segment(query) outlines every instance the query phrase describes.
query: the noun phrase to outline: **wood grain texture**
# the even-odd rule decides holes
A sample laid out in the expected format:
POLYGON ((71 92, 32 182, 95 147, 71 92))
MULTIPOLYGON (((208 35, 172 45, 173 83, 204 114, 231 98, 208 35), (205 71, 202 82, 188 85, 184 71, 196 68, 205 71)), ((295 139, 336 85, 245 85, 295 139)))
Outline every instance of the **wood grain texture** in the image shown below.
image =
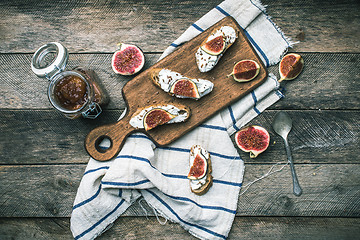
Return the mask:
MULTIPOLYGON (((229 235, 228 239, 242 239, 246 240, 261 239, 298 239, 301 235, 301 239, 326 239, 330 240, 347 239, 357 239, 359 232, 358 227, 360 223, 360 219, 356 218, 319 218, 297 217, 236 217, 229 235)), ((128 217, 120 217, 109 230, 96 239, 102 240, 109 239, 125 239, 129 240, 136 239, 162 239, 173 240, 177 239, 192 240, 196 239, 177 224, 168 222, 164 225, 160 225, 157 221, 155 217, 144 218, 128 217)), ((1 239, 6 240, 14 239, 19 240, 38 239, 36 240, 61 239, 73 239, 70 230, 69 218, 0 218, 0 235, 1 239)))
MULTIPOLYGON (((49 83, 47 79, 37 77, 31 70, 31 62, 32 54, 0 54, 0 63, 2 66, 0 73, 0 108, 17 109, 47 109, 52 108, 47 96, 47 91, 49 83)), ((124 85, 134 77, 122 76, 114 73, 111 67, 111 62, 112 54, 70 54, 69 60, 66 69, 69 70, 77 66, 84 66, 95 71, 108 93, 110 98, 108 109, 123 109, 125 105, 121 92, 124 85)), ((160 56, 159 54, 147 54, 144 69, 148 68, 155 63, 160 56)))
MULTIPOLYGON (((284 87, 286 98, 274 105, 269 109, 355 109, 360 110, 360 53, 301 53, 305 61, 305 66, 303 71, 297 79, 292 81, 284 81, 280 84, 284 87)), ((30 65, 32 54, 0 54, 0 64, 2 68, 0 72, 0 109, 52 109, 47 96, 48 80, 39 78, 31 71, 30 65), (18 66, 14 72, 14 66, 18 66)), ((121 93, 123 86, 134 77, 120 76, 114 73, 111 68, 111 60, 112 54, 70 54, 68 69, 72 69, 76 66, 86 66, 95 71, 103 83, 110 96, 110 102, 106 109, 125 109, 125 103, 121 93)), ((160 54, 145 54, 146 61, 144 69, 147 69, 154 65, 160 56, 160 54)), ((273 73, 279 78, 278 65, 269 68, 269 73, 273 73)))
POLYGON ((127 112, 123 119, 118 121, 113 124, 102 126, 91 131, 85 138, 85 147, 90 156, 97 160, 104 161, 110 160, 117 155, 126 139, 126 136, 135 131, 141 131, 150 137, 155 144, 162 146, 171 143, 199 125, 232 103, 240 99, 265 81, 267 77, 267 70, 241 28, 232 17, 228 17, 221 20, 205 31, 190 41, 180 46, 177 50, 158 62, 150 68, 146 70, 127 83, 122 90, 127 107, 127 112), (207 95, 198 100, 190 99, 184 99, 173 97, 161 89, 152 82, 150 77, 152 73, 153 69, 168 69, 190 78, 210 80, 214 85, 213 90, 207 95), (237 39, 223 55, 213 70, 205 73, 201 73, 196 65, 195 54, 198 49, 209 36, 215 31, 219 30, 222 26, 230 26, 236 31, 237 39), (150 106, 161 106, 173 103, 176 106, 183 106, 182 109, 187 108, 190 116, 185 122, 176 124, 166 124, 149 131, 145 131, 136 129, 129 123, 139 109, 144 109, 150 106), (232 72, 235 63, 245 59, 249 59, 258 63, 260 67, 258 75, 251 81, 239 83, 232 78, 226 76, 232 72), (98 145, 100 139, 105 137, 110 140, 112 144, 107 150, 100 149, 98 145))
MULTIPOLYGON (((83 147, 84 136, 95 127, 116 121, 125 107, 125 103, 121 95, 121 89, 133 77, 120 77, 111 71, 110 60, 118 42, 135 43, 146 52, 146 69, 155 64, 161 53, 194 22, 223 0, 200 1, 134 0, 41 1, 37 0, 1 0, 0 5, 0 164, 0 239, 71 239, 69 219, 77 188, 86 165, 88 157, 83 147), (41 45, 50 41, 60 41, 70 50, 69 69, 78 65, 88 66, 97 72, 110 94, 111 101, 103 115, 94 121, 82 119, 74 121, 68 120, 51 108, 46 95, 47 80, 37 78, 30 70, 31 54, 41 45)), ((286 97, 275 104, 251 122, 265 126, 271 133, 271 146, 256 159, 250 159, 247 153, 239 152, 246 165, 244 185, 265 174, 275 162, 285 162, 285 152, 282 140, 272 130, 270 124, 275 113, 281 110, 287 111, 294 120, 294 127, 289 136, 299 180, 305 192, 299 199, 292 195, 290 172, 287 166, 280 172, 252 185, 246 193, 239 197, 238 211, 228 239, 357 239, 359 235, 360 193, 359 184, 359 128, 360 32, 360 3, 356 0, 345 1, 307 0, 290 1, 274 0, 262 0, 274 22, 294 41, 300 41, 289 51, 301 53, 305 60, 305 69, 296 81, 282 82, 286 97)), ((150 207, 143 204, 150 216, 146 218, 143 210, 136 201, 100 239, 196 239, 177 224, 159 225, 150 207)), ((268 69, 278 76, 277 65, 268 69)))
MULTIPOLYGON (((89 158, 84 148, 84 139, 87 133, 93 128, 116 121, 121 112, 117 110, 105 111, 101 117, 95 121, 86 119, 70 120, 65 118, 55 110, 0 110, 0 128, 2 133, 0 137, 0 164, 55 164, 78 163, 87 163, 89 158)), ((295 163, 359 163, 359 125, 360 111, 327 111, 309 110, 307 111, 287 111, 294 121, 293 128, 289 135, 289 143, 293 150, 293 155, 295 163)), ((274 115, 279 110, 267 110, 248 124, 256 124, 264 126, 270 132, 271 140, 269 148, 255 159, 250 159, 249 154, 239 151, 240 156, 248 163, 273 163, 279 160, 285 160, 285 152, 282 139, 273 132, 271 125, 274 115)))
POLYGON ((299 43, 294 46, 293 51, 308 52, 359 52, 360 48, 360 34, 358 30, 360 26, 360 2, 356 0, 346 1, 332 1, 330 5, 326 0, 309 1, 305 0, 293 1, 278 1, 262 0, 263 4, 268 4, 267 11, 274 21, 286 34, 286 35, 299 43))
MULTIPOLYGON (((295 164, 299 181, 303 189, 303 194, 299 197, 294 196, 292 192, 291 174, 288 165, 280 172, 271 175, 263 180, 252 185, 239 199, 237 210, 237 216, 295 216, 314 217, 318 216, 327 217, 360 217, 360 203, 359 198, 360 188, 359 184, 360 178, 359 174, 360 168, 359 164, 295 164)), ((0 184, 1 200, 0 217, 70 217, 76 192, 86 165, 73 164, 71 165, 44 165, 0 166, 0 184)), ((245 164, 246 168, 243 186, 268 172, 272 164, 245 164)), ((152 210, 145 202, 141 203, 145 211, 137 200, 122 216, 155 216, 152 210)), ((275 168, 281 168, 281 164, 275 168)))
MULTIPOLYGON (((223 0, 195 1, 170 1, 164 0, 120 1, 90 0, 85 2, 81 1, 68 1, 60 0, 44 2, 37 0, 3 0, 0 4, 1 13, 0 24, 1 28, 0 35, 1 42, 0 53, 16 53, 33 52, 41 45, 46 43, 50 40, 62 42, 72 52, 113 52, 119 41, 137 44, 146 52, 161 52, 194 22, 221 2, 223 0)), ((344 1, 340 0, 332 1, 330 5, 327 0, 317 1, 306 0, 287 2, 280 0, 263 0, 263 5, 268 5, 267 12, 278 26, 290 37, 295 41, 301 41, 294 47, 294 51, 330 52, 359 52, 360 48, 359 44, 359 4, 358 0, 344 1)))

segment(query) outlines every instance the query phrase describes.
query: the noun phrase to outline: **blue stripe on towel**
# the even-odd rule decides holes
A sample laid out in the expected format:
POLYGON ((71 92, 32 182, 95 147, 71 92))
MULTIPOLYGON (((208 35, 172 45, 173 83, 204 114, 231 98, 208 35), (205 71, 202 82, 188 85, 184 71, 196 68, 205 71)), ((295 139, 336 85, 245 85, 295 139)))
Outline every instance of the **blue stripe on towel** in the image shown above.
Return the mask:
MULTIPOLYGON (((239 183, 227 181, 221 180, 213 179, 213 183, 220 184, 222 184, 232 186, 241 187, 242 185, 242 183, 239 183)), ((187 179, 189 178, 185 175, 181 175, 171 174, 162 173, 163 176, 171 178, 183 179, 187 179)))
POLYGON ((210 154, 211 155, 226 159, 233 160, 240 160, 242 159, 238 156, 232 156, 220 154, 219 153, 209 152, 210 154))
POLYGON ((284 35, 283 33, 276 25, 267 14, 265 10, 256 5, 252 0, 250 0, 251 4, 252 4, 256 7, 265 15, 267 19, 273 26, 276 30, 282 37, 287 44, 289 48, 291 45, 284 35))
POLYGON ((220 12, 226 16, 230 16, 230 14, 228 13, 219 6, 216 6, 215 8, 220 11, 220 12))
MULTIPOLYGON (((231 156, 217 153, 213 152, 209 152, 210 154, 211 155, 226 159, 235 160, 240 160, 242 159, 238 156, 231 156)), ((191 151, 188 149, 173 147, 157 147, 160 149, 174 151, 184 152, 188 153, 191 151)))
POLYGON ((213 179, 213 183, 223 184, 228 185, 239 187, 243 186, 242 185, 242 183, 239 183, 227 181, 221 180, 213 179))
POLYGON ((183 175, 170 174, 162 173, 163 176, 171 178, 184 179, 188 179, 187 176, 183 175))
POLYGON ((96 193, 94 195, 87 199, 75 205, 74 205, 72 209, 74 210, 79 207, 84 205, 96 198, 99 194, 101 189, 101 184, 100 184, 98 189, 96 193))
POLYGON ((164 193, 164 195, 170 198, 177 200, 183 201, 190 202, 201 208, 205 209, 218 210, 228 212, 232 214, 236 214, 236 210, 232 210, 227 208, 217 206, 201 205, 191 199, 184 197, 178 197, 169 195, 164 193))
POLYGON ((205 31, 197 25, 198 24, 193 23, 192 26, 196 29, 201 32, 205 31))
MULTIPOLYGON (((154 167, 148 159, 131 155, 123 155, 116 157, 119 158, 128 158, 148 163, 152 168, 156 170, 165 177, 183 179, 187 179, 187 176, 183 175, 171 174, 163 173, 154 167)), ((238 156, 233 156, 225 155, 213 152, 209 152, 210 154, 211 155, 219 157, 224 159, 237 160, 243 160, 238 156)), ((165 150, 168 150, 184 152, 189 152, 189 150, 187 149, 171 147, 158 147, 165 150)), ((101 182, 104 184, 115 185, 119 185, 123 184, 123 186, 130 186, 139 184, 143 184, 141 183, 126 183, 128 185, 125 185, 125 183, 121 183, 118 184, 114 182, 101 182)), ((224 181, 218 180, 213 181, 218 183, 230 185, 235 186, 241 186, 241 183, 235 183, 224 181)))
POLYGON ((233 110, 232 109, 230 105, 228 108, 228 109, 231 119, 233 123, 233 127, 236 131, 240 130, 236 125, 236 120, 234 116, 233 110))
POLYGON ((186 221, 180 218, 180 217, 167 203, 153 192, 147 189, 144 189, 148 192, 153 196, 163 205, 180 221, 185 224, 190 226, 195 227, 201 230, 213 235, 221 238, 226 239, 226 237, 225 236, 210 230, 201 226, 196 225, 186 221))
POLYGON ((109 166, 103 166, 105 167, 101 167, 94 169, 89 170, 84 173, 84 175, 88 174, 89 173, 104 169, 109 169, 109 166))
POLYGON ((173 151, 184 152, 189 153, 190 151, 190 149, 186 149, 174 147, 157 147, 160 149, 173 151))
POLYGON ((180 45, 174 44, 176 43, 171 43, 170 46, 175 47, 175 48, 179 46, 180 45))
POLYGON ((253 108, 255 112, 259 115, 261 112, 257 109, 256 104, 257 106, 257 99, 254 91, 251 91, 251 94, 254 101, 254 107, 253 108))
POLYGON ((143 180, 136 182, 132 183, 122 182, 100 182, 104 185, 120 186, 134 186, 139 185, 150 182, 150 180, 146 179, 144 180, 143 180))
MULTIPOLYGON (((264 52, 254 40, 249 34, 243 27, 241 27, 248 39, 258 51, 263 57, 266 63, 266 67, 269 67, 270 63, 269 64, 269 60, 264 52)), ((220 12, 226 16, 232 16, 227 12, 219 6, 214 7, 220 12)))
POLYGON ((281 91, 277 90, 276 92, 275 90, 276 95, 280 98, 283 98, 284 96, 284 95, 281 91))
POLYGON ((79 239, 91 231, 95 228, 105 220, 111 215, 118 210, 119 207, 125 202, 123 198, 116 207, 110 212, 102 218, 92 226, 80 234, 74 237, 75 240, 79 239))
POLYGON ((117 157, 115 158, 129 158, 141 161, 148 162, 150 161, 146 158, 136 156, 130 155, 120 155, 117 157))

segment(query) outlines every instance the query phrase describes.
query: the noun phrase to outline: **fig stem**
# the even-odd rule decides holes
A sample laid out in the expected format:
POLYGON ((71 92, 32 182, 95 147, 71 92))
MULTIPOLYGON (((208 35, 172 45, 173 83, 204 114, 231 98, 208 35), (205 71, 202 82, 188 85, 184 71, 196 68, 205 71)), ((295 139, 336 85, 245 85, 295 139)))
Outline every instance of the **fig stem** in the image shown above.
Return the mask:
POLYGON ((118 49, 121 49, 121 45, 124 43, 118 43, 117 45, 118 49))
POLYGON ((280 78, 278 81, 279 83, 283 81, 284 80, 286 79, 284 78, 280 78))
POLYGON ((233 72, 228 75, 226 76, 228 77, 232 76, 234 73, 233 72))

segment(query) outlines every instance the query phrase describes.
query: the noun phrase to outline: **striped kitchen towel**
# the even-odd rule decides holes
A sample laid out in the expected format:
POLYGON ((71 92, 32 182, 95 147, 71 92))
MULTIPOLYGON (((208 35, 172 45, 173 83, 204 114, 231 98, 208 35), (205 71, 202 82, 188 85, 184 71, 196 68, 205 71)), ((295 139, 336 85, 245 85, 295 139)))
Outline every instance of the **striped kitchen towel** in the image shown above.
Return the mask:
MULTIPOLYGON (((156 147, 152 141, 145 135, 138 133, 129 136, 119 154, 115 159, 105 162, 100 162, 90 159, 77 192, 71 217, 71 230, 75 239, 93 239, 109 228, 114 221, 131 205, 141 197, 160 215, 169 220, 178 223, 193 235, 201 239, 225 239, 230 231, 235 215, 244 173, 244 162, 239 156, 230 138, 231 135, 283 96, 278 90, 279 85, 274 74, 269 74, 268 78, 263 84, 239 101, 225 109, 220 113, 176 141, 164 147, 156 147), (212 165, 213 185, 205 195, 201 196, 196 195, 191 192, 187 175, 189 171, 189 157, 190 147, 195 144, 200 145, 208 150, 211 156, 212 165)), ((265 7, 258 1, 250 0, 226 0, 217 6, 192 25, 176 40, 165 51, 161 58, 175 50, 178 46, 191 39, 226 16, 231 16, 235 18, 262 59, 267 67, 278 62, 284 53, 292 44, 272 22, 265 12, 265 7)), ((103 142, 104 148, 109 143, 103 142)))

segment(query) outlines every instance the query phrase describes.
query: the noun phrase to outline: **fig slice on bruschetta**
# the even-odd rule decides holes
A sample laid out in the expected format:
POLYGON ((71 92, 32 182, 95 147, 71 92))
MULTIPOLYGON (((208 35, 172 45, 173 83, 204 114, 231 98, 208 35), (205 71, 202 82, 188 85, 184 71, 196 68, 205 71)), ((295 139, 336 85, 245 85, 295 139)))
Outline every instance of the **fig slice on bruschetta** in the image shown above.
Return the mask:
POLYGON ((200 72, 207 72, 213 69, 216 65, 227 49, 234 43, 238 36, 237 31, 233 27, 229 26, 222 26, 222 27, 214 29, 212 32, 202 43, 195 54, 197 65, 200 72))
POLYGON ((187 106, 179 104, 172 103, 170 104, 160 104, 148 106, 143 108, 139 108, 132 116, 130 120, 130 125, 138 129, 144 129, 148 131, 160 125, 174 123, 185 122, 189 118, 191 114, 190 110, 187 106))
POLYGON ((186 77, 179 73, 168 69, 155 68, 150 71, 150 77, 155 85, 171 95, 180 98, 189 98, 197 100, 206 95, 210 93, 213 89, 214 84, 211 81, 203 79, 198 79, 186 77))
POLYGON ((212 186, 213 178, 211 174, 212 170, 211 161, 209 152, 204 148, 199 145, 193 145, 190 150, 190 158, 189 156, 190 169, 188 174, 188 178, 190 182, 190 188, 192 192, 198 195, 202 195, 206 193, 210 188, 212 186))

